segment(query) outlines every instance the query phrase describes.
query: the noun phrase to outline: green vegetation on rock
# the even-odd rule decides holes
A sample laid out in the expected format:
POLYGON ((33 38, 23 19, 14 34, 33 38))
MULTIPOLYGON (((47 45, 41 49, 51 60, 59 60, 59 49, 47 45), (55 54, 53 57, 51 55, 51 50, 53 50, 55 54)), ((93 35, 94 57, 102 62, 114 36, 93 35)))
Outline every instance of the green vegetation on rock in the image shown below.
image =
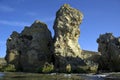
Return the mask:
POLYGON ((0 71, 5 72, 15 72, 16 70, 14 65, 10 64, 3 66, 0 71))
POLYGON ((54 65, 52 64, 50 64, 46 62, 43 67, 42 70, 43 73, 48 73, 53 72, 54 68, 54 65))

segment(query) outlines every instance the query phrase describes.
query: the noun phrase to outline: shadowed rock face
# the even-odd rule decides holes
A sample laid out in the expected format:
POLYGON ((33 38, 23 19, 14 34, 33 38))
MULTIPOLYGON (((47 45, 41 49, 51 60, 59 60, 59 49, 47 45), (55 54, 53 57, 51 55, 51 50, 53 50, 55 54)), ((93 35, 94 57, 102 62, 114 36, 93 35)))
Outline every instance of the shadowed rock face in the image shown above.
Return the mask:
POLYGON ((35 71, 36 68, 39 67, 43 66, 45 62, 49 62, 50 61, 51 51, 52 39, 51 34, 47 27, 47 25, 39 21, 35 21, 30 27, 25 27, 25 28, 20 34, 16 32, 13 32, 11 36, 10 37, 9 39, 8 37, 7 44, 7 52, 6 59, 8 63, 13 64, 18 68, 22 68, 25 71, 35 71))
POLYGON ((100 63, 99 68, 103 70, 116 71, 120 71, 120 37, 115 37, 111 34, 113 33, 108 33, 100 35, 98 39, 97 38, 98 45, 99 43, 98 49, 99 53, 100 51, 102 55, 100 60, 99 63, 99 65, 100 63))

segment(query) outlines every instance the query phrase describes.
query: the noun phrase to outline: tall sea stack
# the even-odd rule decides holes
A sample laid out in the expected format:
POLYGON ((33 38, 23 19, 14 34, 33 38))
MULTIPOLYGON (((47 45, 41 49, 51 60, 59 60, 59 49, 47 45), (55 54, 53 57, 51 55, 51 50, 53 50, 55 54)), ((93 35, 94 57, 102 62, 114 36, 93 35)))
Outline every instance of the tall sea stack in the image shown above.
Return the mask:
POLYGON ((54 53, 56 58, 55 59, 56 67, 59 67, 61 70, 61 68, 63 69, 64 68, 65 70, 65 66, 68 64, 70 64, 74 66, 73 63, 72 58, 80 58, 81 56, 81 52, 80 45, 78 43, 78 39, 80 34, 80 30, 79 25, 81 24, 83 16, 83 14, 79 11, 78 10, 71 7, 69 6, 71 5, 65 4, 63 6, 62 5, 58 11, 57 10, 56 17, 53 28, 54 28, 55 33, 54 40, 54 53), (70 58, 72 59, 67 59, 70 58))

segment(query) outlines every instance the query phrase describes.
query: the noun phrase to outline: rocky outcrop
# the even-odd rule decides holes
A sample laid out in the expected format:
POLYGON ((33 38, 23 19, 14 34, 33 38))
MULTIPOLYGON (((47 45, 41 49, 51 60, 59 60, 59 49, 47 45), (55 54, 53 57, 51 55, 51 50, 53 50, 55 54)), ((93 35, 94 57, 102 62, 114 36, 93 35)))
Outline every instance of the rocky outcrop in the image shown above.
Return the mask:
POLYGON ((35 21, 30 27, 25 27, 25 28, 21 33, 13 32, 11 36, 10 37, 9 39, 8 37, 7 44, 7 54, 5 58, 8 64, 13 64, 17 67, 15 68, 22 69, 24 71, 35 71, 35 69, 39 68, 37 67, 41 67, 43 66, 45 62, 50 62, 51 56, 51 51, 52 39, 51 34, 47 27, 47 25, 39 21, 35 21))
POLYGON ((101 55, 101 53, 100 52, 90 51, 86 50, 82 50, 81 55, 83 60, 89 60, 97 63, 101 55))
POLYGON ((7 44, 7 54, 5 58, 8 64, 14 64, 17 70, 35 72, 37 68, 38 69, 44 69, 44 67, 48 66, 48 64, 53 66, 54 64, 54 67, 56 71, 65 72, 67 67, 69 66, 69 68, 72 68, 68 70, 72 70, 74 72, 90 72, 88 71, 96 72, 98 67, 97 61, 94 59, 99 58, 100 55, 95 52, 81 50, 80 46, 78 43, 78 39, 80 35, 80 30, 79 26, 81 23, 83 18, 83 14, 79 11, 78 10, 71 7, 67 4, 65 4, 57 11, 56 16, 56 17, 53 28, 54 28, 55 34, 54 38, 52 40, 51 34, 47 27, 47 25, 39 21, 35 21, 30 27, 25 27, 23 31, 20 33, 15 32, 15 30, 11 35, 9 39, 8 37, 7 44), (53 63, 53 64, 49 64, 49 63, 53 63))
POLYGON ((53 28, 54 28, 55 33, 54 40, 54 51, 56 58, 55 57, 56 61, 55 59, 56 66, 63 69, 64 68, 65 70, 65 66, 68 64, 71 64, 70 61, 72 62, 72 60, 76 60, 74 58, 78 57, 78 59, 76 63, 78 64, 80 60, 81 61, 82 61, 80 57, 81 55, 81 51, 80 47, 78 43, 78 40, 80 33, 79 25, 81 24, 83 15, 81 15, 83 14, 76 9, 72 8, 67 4, 65 4, 57 11, 56 16, 56 17, 53 28), (66 59, 68 56, 68 60, 66 59))
POLYGON ((120 71, 120 37, 115 37, 111 34, 113 33, 108 33, 100 35, 98 39, 97 40, 98 45, 99 43, 98 51, 101 52, 102 56, 101 54, 101 58, 99 62, 100 65, 99 66, 100 69, 103 70, 116 71, 120 71))
MULTIPOLYGON (((55 66, 61 71, 66 71, 64 70, 67 65, 70 64, 73 71, 77 71, 75 70, 80 69, 81 66, 87 66, 92 67, 88 65, 92 65, 96 67, 96 64, 92 64, 91 63, 94 63, 93 61, 88 60, 84 60, 83 56, 84 54, 85 56, 84 51, 82 56, 81 52, 83 51, 80 48, 80 46, 78 42, 78 39, 80 35, 80 30, 79 26, 81 23, 83 18, 83 14, 79 11, 78 10, 71 7, 69 6, 71 5, 65 4, 57 11, 56 16, 56 17, 53 28, 54 28, 55 33, 54 40, 54 48, 55 62, 55 66), (90 63, 89 62, 90 62, 92 62, 90 63)), ((88 69, 87 67, 86 71, 88 69)), ((93 55, 92 53, 91 56, 93 55)))
POLYGON ((54 50, 56 55, 66 56, 73 57, 78 57, 76 56, 80 57, 81 50, 79 44, 78 45, 78 40, 80 33, 79 25, 81 24, 83 15, 82 14, 82 13, 75 9, 70 7, 68 4, 64 4, 57 12, 55 22, 53 27, 55 32, 55 34, 54 38, 55 42, 54 44, 55 50, 54 50))

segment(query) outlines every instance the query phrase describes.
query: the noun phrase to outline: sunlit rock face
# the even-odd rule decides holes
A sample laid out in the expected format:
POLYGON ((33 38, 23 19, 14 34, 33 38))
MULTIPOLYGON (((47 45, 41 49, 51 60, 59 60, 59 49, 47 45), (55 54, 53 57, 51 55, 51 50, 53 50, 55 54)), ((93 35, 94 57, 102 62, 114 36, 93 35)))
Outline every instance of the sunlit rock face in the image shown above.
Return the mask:
POLYGON ((108 33, 100 35, 98 39, 97 40, 98 45, 99 43, 98 49, 99 53, 100 51, 102 55, 100 60, 99 63, 99 65, 100 63, 99 68, 103 70, 116 71, 120 71, 120 37, 114 37, 112 33, 108 33))
POLYGON ((80 34, 80 30, 79 25, 81 24, 83 16, 81 12, 76 9, 75 9, 71 7, 69 6, 71 5, 65 4, 63 6, 62 5, 58 11, 57 10, 56 17, 53 28, 54 28, 55 33, 54 40, 54 49, 55 59, 55 63, 56 67, 60 69, 61 71, 61 69, 65 69, 65 67, 67 64, 71 64, 73 69, 73 66, 75 69, 75 65, 81 64, 82 66, 84 63, 84 62, 81 58, 81 52, 80 45, 78 43, 78 39, 80 34))
POLYGON ((75 9, 71 7, 67 4, 65 4, 57 11, 56 16, 56 18, 54 23, 54 27, 53 27, 55 31, 54 41, 55 41, 54 45, 55 49, 55 53, 56 55, 60 55, 64 57, 67 56, 72 57, 70 56, 75 57, 80 57, 81 50, 79 44, 78 45, 78 40, 80 33, 79 25, 81 24, 83 16, 81 12, 76 9, 75 9))
POLYGON ((9 39, 8 37, 7 44, 7 52, 6 59, 9 64, 13 64, 18 68, 24 69, 22 70, 24 71, 35 71, 36 68, 41 67, 43 66, 45 62, 50 62, 51 55, 51 51, 52 39, 51 34, 47 27, 47 25, 39 21, 35 21, 30 27, 25 27, 23 31, 21 33, 13 32, 11 36, 10 37, 9 39))

